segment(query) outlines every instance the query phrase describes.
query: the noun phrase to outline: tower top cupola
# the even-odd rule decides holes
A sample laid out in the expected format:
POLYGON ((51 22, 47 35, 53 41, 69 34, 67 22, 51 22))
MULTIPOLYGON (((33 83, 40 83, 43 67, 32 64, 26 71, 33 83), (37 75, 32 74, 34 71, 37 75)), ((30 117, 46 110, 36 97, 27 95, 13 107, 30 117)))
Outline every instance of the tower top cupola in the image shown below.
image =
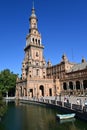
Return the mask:
POLYGON ((33 29, 37 30, 37 22, 38 20, 35 13, 34 2, 33 4, 31 14, 30 19, 29 17, 30 25, 30 31, 33 29))
POLYGON ((68 59, 65 53, 64 55, 63 53, 62 58, 62 62, 64 62, 64 63, 68 61, 68 59))
POLYGON ((84 57, 82 59, 82 63, 85 63, 86 61, 84 57))
POLYGON ((30 24, 29 28, 29 32, 26 37, 26 46, 25 50, 29 48, 28 47, 32 45, 32 46, 36 46, 40 48, 44 48, 42 45, 41 35, 38 30, 38 25, 37 27, 38 20, 35 13, 34 2, 31 10, 31 14, 29 18, 29 24, 30 24))
POLYGON ((35 10, 34 6, 34 2, 33 1, 32 13, 30 18, 36 18, 35 10))

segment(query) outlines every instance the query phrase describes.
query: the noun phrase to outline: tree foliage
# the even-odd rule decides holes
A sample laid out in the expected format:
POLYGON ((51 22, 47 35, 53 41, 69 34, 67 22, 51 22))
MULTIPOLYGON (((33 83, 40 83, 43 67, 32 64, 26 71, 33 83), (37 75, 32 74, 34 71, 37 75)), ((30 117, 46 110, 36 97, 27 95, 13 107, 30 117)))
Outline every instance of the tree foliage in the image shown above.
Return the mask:
POLYGON ((3 118, 3 116, 6 112, 7 111, 7 107, 5 103, 4 101, 3 103, 1 91, 0 94, 0 120, 2 116, 3 118))
POLYGON ((9 69, 6 69, 0 72, 0 90, 3 94, 4 93, 8 92, 10 95, 10 97, 12 93, 12 96, 15 90, 16 84, 16 82, 17 74, 14 74, 12 71, 11 73, 9 69))

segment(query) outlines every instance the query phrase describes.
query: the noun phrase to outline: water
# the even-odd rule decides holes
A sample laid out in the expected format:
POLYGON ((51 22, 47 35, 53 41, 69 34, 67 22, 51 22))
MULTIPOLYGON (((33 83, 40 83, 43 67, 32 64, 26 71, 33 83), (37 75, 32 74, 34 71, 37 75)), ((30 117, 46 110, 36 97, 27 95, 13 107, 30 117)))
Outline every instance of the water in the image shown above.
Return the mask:
POLYGON ((60 122, 56 119, 56 113, 59 113, 57 109, 54 109, 48 108, 44 106, 29 104, 21 104, 9 103, 8 106, 8 110, 6 115, 0 124, 0 130, 87 130, 87 126, 86 122, 81 121, 76 119, 74 119, 70 121, 69 120, 60 122))

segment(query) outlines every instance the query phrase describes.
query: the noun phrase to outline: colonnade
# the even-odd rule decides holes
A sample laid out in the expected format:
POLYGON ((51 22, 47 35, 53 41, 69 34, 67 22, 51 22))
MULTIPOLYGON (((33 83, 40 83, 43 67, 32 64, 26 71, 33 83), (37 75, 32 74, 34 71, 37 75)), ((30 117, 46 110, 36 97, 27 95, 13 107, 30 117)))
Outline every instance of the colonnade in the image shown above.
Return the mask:
POLYGON ((70 81, 66 82, 68 81, 62 83, 61 87, 62 85, 62 90, 61 88, 62 92, 64 91, 67 92, 71 92, 73 95, 75 91, 75 95, 78 91, 78 95, 79 94, 86 94, 87 88, 87 80, 76 80, 74 81, 70 81), (81 93, 79 93, 79 92, 80 92, 81 93))
POLYGON ((28 89, 23 86, 18 86, 16 89, 16 97, 27 97, 34 98, 32 97, 38 98, 44 96, 42 97, 47 96, 53 96, 53 89, 51 88, 46 89, 48 88, 46 88, 42 85, 40 85, 38 89, 38 87, 28 88, 28 89))

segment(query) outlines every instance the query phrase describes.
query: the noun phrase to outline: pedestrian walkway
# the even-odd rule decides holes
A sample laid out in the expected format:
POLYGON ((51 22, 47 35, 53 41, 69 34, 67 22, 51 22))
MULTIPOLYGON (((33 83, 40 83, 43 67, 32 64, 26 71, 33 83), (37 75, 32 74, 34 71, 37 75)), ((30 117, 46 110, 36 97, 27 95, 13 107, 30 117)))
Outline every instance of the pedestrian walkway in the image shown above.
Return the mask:
POLYGON ((79 105, 85 106, 84 105, 86 104, 83 104, 87 101, 87 97, 83 97, 75 96, 70 96, 64 95, 66 96, 61 96, 61 99, 59 96, 55 97, 56 96, 50 97, 42 97, 45 99, 51 100, 55 100, 56 98, 56 101, 60 101, 60 99, 63 103, 64 101, 65 98, 68 99, 69 103, 73 104, 77 104, 77 99, 79 101, 79 105))

